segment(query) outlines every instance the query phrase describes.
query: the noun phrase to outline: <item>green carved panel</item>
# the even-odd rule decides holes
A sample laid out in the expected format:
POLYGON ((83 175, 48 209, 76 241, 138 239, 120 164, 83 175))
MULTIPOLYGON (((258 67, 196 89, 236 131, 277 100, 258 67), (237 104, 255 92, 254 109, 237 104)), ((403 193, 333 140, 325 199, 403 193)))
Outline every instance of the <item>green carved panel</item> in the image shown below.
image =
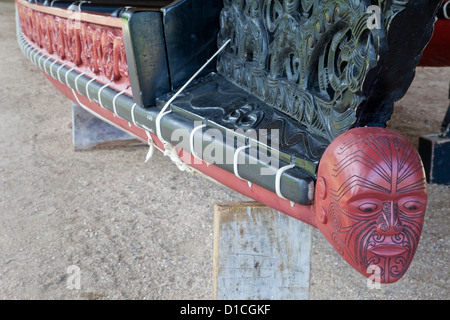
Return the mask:
MULTIPOLYGON (((410 1, 316 0, 224 0, 224 8, 220 17, 219 45, 231 38, 231 44, 219 58, 217 64, 218 72, 239 86, 263 100, 268 104, 295 119, 315 133, 331 141, 343 132, 354 126, 370 124, 384 125, 390 114, 395 96, 388 91, 405 90, 410 84, 387 86, 386 99, 376 102, 381 108, 366 106, 373 104, 371 95, 380 94, 379 73, 390 62, 389 54, 399 48, 392 48, 388 41, 391 33, 397 34, 402 31, 398 25, 392 30, 393 21, 408 7, 410 1), (359 123, 360 118, 367 118, 367 114, 357 115, 363 110, 381 114, 359 123)), ((422 20, 416 21, 423 29, 423 38, 428 40, 431 35, 433 14, 439 1, 418 1, 426 4, 425 8, 411 6, 407 14, 412 18, 421 10, 422 20)), ((426 42, 419 41, 405 57, 406 72, 413 73, 417 63, 414 59, 420 55, 426 42)), ((408 41, 408 34, 403 37, 408 41)), ((410 81, 408 74, 405 81, 410 81)), ((405 20, 404 15, 399 18, 405 20)))

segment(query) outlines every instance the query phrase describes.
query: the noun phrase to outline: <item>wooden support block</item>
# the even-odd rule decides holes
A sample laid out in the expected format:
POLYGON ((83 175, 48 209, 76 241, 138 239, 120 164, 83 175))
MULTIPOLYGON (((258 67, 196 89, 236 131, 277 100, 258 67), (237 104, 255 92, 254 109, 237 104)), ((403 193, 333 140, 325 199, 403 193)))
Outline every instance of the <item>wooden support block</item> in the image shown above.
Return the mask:
POLYGON ((310 255, 311 249, 312 227, 304 223, 256 202, 242 202, 232 203, 215 204, 214 225, 213 286, 213 298, 221 300, 292 300, 305 300, 309 298, 310 255))
POLYGON ((105 147, 131 146, 144 145, 142 142, 126 133, 107 123, 96 117, 76 104, 73 104, 72 113, 72 128, 74 149, 77 151, 88 150, 105 147))
POLYGON ((428 135, 419 137, 419 153, 422 159, 426 175, 427 182, 432 183, 450 185, 450 138, 444 138, 437 135, 428 135))

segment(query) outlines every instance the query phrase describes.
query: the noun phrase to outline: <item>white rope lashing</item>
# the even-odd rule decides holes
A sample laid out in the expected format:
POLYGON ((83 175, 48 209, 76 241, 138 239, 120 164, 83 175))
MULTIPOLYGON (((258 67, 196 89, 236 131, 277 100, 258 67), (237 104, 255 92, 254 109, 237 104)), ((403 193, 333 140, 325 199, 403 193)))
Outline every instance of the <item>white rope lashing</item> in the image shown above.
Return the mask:
POLYGON ((253 186, 251 185, 253 184, 249 181, 241 177, 238 171, 238 164, 239 156, 240 152, 251 147, 250 145, 245 145, 236 149, 235 154, 234 152, 233 167, 235 176, 242 180, 244 180, 248 182, 249 187, 253 186))
POLYGON ((95 77, 93 78, 87 82, 86 87, 86 95, 89 100, 92 101, 92 97, 91 99, 89 92, 89 87, 92 82, 96 81, 97 77, 95 77))
POLYGON ((154 145, 153 140, 148 130, 144 131, 146 132, 148 138, 149 150, 146 156, 145 163, 146 163, 152 158, 154 150, 154 145))
POLYGON ((56 79, 55 75, 53 73, 53 68, 54 64, 55 64, 59 61, 57 60, 56 60, 51 64, 50 69, 50 75, 55 79, 56 79))
POLYGON ((103 109, 107 109, 106 108, 103 104, 102 102, 101 95, 102 91, 107 87, 109 87, 110 83, 103 85, 98 92, 98 100, 100 105, 103 109))
POLYGON ((112 102, 113 103, 113 107, 114 115, 120 118, 117 112, 116 101, 119 96, 123 95, 126 91, 126 89, 123 90, 115 95, 112 102))
POLYGON ((68 80, 68 75, 77 67, 75 66, 71 68, 65 75, 65 83, 70 89, 74 89, 70 87, 68 80))
POLYGON ((34 52, 33 61, 32 61, 34 65, 35 65, 39 67, 37 59, 37 56, 40 55, 43 49, 39 49, 39 50, 34 52))
POLYGON ((64 66, 65 68, 65 66, 67 62, 64 62, 57 70, 57 74, 59 82, 64 83, 61 79, 60 74, 61 76, 61 70, 64 66))
POLYGON ((204 124, 198 126, 193 129, 190 135, 190 146, 191 154, 196 158, 200 160, 202 160, 197 154, 195 151, 194 146, 194 136, 196 132, 197 131, 207 126, 204 124))
POLYGON ((51 58, 51 56, 49 56, 44 62, 44 69, 45 73, 49 74, 51 72, 47 71, 46 65, 47 67, 47 63, 51 58))
MULTIPOLYGON (((276 174, 275 181, 275 188, 277 196, 285 200, 289 200, 283 196, 281 192, 281 178, 283 173, 287 170, 291 169, 295 167, 295 164, 290 164, 292 165, 287 165, 283 167, 278 169, 276 174)), ((294 206, 294 202, 291 201, 290 203, 292 207, 294 206)))
POLYGON ((443 7, 443 14, 446 19, 450 19, 450 17, 447 12, 447 8, 450 4, 450 2, 446 2, 443 7))
POLYGON ((131 111, 131 116, 132 122, 137 128, 138 126, 136 122, 135 119, 134 111, 137 105, 135 102, 132 106, 131 111))
POLYGON ((78 93, 80 93, 80 91, 78 87, 78 84, 79 78, 83 76, 84 74, 85 76, 85 72, 84 72, 80 74, 75 78, 75 88, 78 93))
POLYGON ((165 151, 164 150, 164 155, 169 157, 177 166, 181 171, 190 171, 189 167, 181 160, 175 147, 173 146, 162 137, 161 128, 161 119, 166 115, 172 112, 172 110, 167 110, 171 104, 186 88, 203 70, 230 42, 228 39, 211 58, 207 60, 207 62, 186 82, 166 103, 158 114, 155 120, 156 128, 156 133, 159 140, 163 143, 165 151))

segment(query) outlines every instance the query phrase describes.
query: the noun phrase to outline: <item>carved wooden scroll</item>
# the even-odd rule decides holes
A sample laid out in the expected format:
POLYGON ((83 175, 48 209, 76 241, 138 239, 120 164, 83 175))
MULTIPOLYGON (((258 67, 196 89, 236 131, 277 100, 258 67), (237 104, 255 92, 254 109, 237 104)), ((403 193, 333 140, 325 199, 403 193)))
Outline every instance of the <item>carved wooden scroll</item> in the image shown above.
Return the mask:
POLYGON ((331 141, 351 127, 368 125, 383 126, 390 117, 394 101, 402 97, 412 80, 415 68, 425 45, 430 40, 438 0, 428 1, 416 1, 318 0, 225 0, 220 22, 219 45, 229 38, 232 43, 218 61, 218 71, 239 86, 254 94, 273 107, 295 119, 315 133, 331 141))
POLYGON ((23 34, 37 46, 61 60, 89 73, 94 77, 103 77, 106 82, 113 81, 127 83, 129 86, 129 80, 128 69, 125 50, 121 28, 116 28, 112 26, 99 25, 81 20, 76 11, 67 16, 58 16, 34 10, 25 6, 21 3, 17 3, 17 10, 23 34))

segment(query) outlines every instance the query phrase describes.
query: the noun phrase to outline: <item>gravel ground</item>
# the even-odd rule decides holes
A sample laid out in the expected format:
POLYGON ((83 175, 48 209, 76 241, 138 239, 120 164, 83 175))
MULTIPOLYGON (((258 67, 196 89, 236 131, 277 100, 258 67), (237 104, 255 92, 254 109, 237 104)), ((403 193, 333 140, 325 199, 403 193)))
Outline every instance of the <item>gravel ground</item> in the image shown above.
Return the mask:
MULTIPOLYGON (((211 299, 212 292, 213 205, 217 202, 249 200, 204 178, 181 172, 158 152, 148 164, 144 163, 147 148, 129 147, 81 152, 73 151, 71 124, 71 102, 50 85, 37 68, 28 61, 16 45, 13 2, 2 0, 0 4, 0 138, 0 299, 211 299), (80 290, 70 290, 67 286, 70 275, 68 268, 74 265, 80 269, 80 290)), ((383 286, 379 289, 368 289, 366 280, 342 260, 316 229, 313 236, 310 287, 310 299, 449 299, 449 240, 450 187, 429 184, 429 207, 421 240, 415 259, 406 275, 397 283, 383 286)), ((448 104, 449 68, 419 68, 417 77, 406 97, 398 102, 389 127, 405 135, 417 144, 419 135, 437 133, 448 104)))

